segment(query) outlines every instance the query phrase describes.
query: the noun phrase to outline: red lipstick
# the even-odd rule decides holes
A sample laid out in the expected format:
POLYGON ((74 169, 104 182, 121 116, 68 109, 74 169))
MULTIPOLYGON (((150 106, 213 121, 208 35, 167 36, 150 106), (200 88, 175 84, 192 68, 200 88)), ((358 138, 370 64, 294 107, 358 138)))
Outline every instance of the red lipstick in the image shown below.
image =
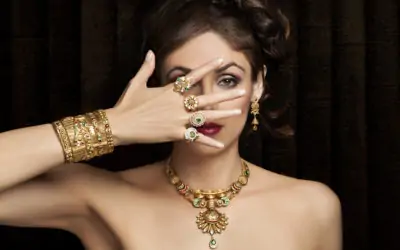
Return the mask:
POLYGON ((214 123, 205 123, 204 125, 198 128, 197 127, 198 132, 204 134, 206 136, 212 136, 218 134, 222 128, 222 126, 218 124, 214 123))

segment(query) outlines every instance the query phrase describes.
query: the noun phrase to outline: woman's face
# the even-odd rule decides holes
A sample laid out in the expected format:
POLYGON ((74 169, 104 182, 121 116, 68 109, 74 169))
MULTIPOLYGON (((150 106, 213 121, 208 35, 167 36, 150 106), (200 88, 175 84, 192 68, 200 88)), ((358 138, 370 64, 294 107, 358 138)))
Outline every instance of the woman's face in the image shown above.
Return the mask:
MULTIPOLYGON (((225 40, 219 35, 213 32, 208 32, 191 39, 182 46, 171 53, 164 61, 161 71, 163 82, 167 83, 171 83, 175 81, 177 77, 185 75, 190 71, 199 67, 210 61, 220 57, 224 59, 224 63, 220 70, 212 71, 207 75, 192 89, 185 94, 190 95, 201 95, 222 92, 234 89, 243 89, 247 92, 243 97, 233 100, 225 102, 206 108, 212 110, 228 110, 239 109, 243 111, 241 115, 219 120, 215 122, 222 127, 217 133, 206 134, 224 143, 226 148, 238 142, 238 139, 246 121, 251 101, 261 96, 262 92, 262 75, 259 76, 255 84, 252 80, 251 67, 249 62, 243 53, 233 50, 225 40)), ((195 143, 189 147, 201 153, 219 152, 215 149, 195 143)))

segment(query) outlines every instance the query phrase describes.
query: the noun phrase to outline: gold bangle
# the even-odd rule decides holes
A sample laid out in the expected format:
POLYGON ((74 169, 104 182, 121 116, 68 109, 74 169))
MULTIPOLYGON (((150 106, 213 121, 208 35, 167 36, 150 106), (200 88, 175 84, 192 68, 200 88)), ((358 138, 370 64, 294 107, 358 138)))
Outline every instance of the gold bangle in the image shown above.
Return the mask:
POLYGON ((79 162, 86 159, 86 147, 84 139, 83 141, 83 136, 79 125, 80 125, 76 119, 76 117, 68 117, 61 120, 61 121, 66 129, 70 140, 72 145, 72 148, 73 162, 79 162))
POLYGON ((63 125, 60 121, 55 121, 53 124, 53 126, 58 136, 60 142, 62 146, 65 160, 66 163, 70 163, 73 162, 73 157, 71 144, 67 131, 63 125))
POLYGON ((108 146, 107 143, 106 136, 102 134, 101 130, 99 129, 99 125, 95 115, 92 113, 87 113, 87 116, 89 120, 90 120, 92 125, 89 129, 89 131, 92 137, 92 141, 94 149, 95 156, 100 156, 105 154, 110 150, 107 150, 108 146))
POLYGON ((86 117, 83 115, 78 115, 73 118, 73 150, 74 161, 77 162, 89 160, 91 158, 88 151, 88 147, 87 142, 88 142, 86 130, 87 122, 86 117))
POLYGON ((67 117, 53 123, 53 125, 57 133, 63 148, 65 157, 65 161, 66 163, 85 161, 114 151, 114 144, 112 132, 106 114, 103 110, 99 110, 92 113, 88 113, 84 115, 80 115, 73 117, 67 117))
POLYGON ((99 116, 101 122, 103 123, 105 135, 107 140, 107 144, 108 148, 107 147, 108 152, 106 153, 112 153, 114 150, 114 143, 112 131, 109 123, 108 119, 104 110, 97 110, 99 111, 95 111, 94 114, 99 116))
POLYGON ((94 152, 90 130, 93 126, 87 116, 88 115, 80 115, 75 117, 75 124, 79 124, 77 125, 80 126, 80 132, 82 136, 82 140, 84 141, 85 149, 86 153, 82 159, 83 160, 87 160, 95 157, 94 152))

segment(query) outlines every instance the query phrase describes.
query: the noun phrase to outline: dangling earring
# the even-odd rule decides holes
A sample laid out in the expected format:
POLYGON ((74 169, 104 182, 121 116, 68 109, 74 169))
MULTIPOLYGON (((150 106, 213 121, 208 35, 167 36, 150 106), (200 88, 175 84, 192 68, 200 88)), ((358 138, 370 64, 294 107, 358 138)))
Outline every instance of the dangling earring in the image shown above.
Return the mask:
POLYGON ((259 122, 257 118, 257 117, 259 114, 259 105, 258 100, 254 100, 256 101, 252 101, 251 106, 251 113, 254 117, 252 123, 253 127, 253 131, 257 131, 258 129, 259 122))

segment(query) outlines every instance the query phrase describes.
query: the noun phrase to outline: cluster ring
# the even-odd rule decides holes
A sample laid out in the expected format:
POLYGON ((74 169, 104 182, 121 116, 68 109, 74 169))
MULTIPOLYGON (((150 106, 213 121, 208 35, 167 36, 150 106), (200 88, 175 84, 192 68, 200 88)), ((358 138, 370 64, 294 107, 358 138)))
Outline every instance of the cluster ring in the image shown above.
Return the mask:
POLYGON ((194 142, 195 141, 199 138, 199 134, 196 128, 192 127, 190 127, 186 129, 184 136, 186 141, 190 142, 194 142))
POLYGON ((190 124, 194 127, 200 127, 204 125, 206 121, 206 119, 205 115, 201 112, 194 112, 190 117, 190 124))
POLYGON ((192 86, 191 81, 188 77, 184 76, 180 76, 182 77, 178 77, 174 83, 173 90, 173 91, 177 93, 181 93, 181 94, 189 90, 192 86))
POLYGON ((199 102, 197 97, 193 95, 190 95, 184 98, 184 106, 187 110, 192 112, 197 110, 197 109, 199 102))

